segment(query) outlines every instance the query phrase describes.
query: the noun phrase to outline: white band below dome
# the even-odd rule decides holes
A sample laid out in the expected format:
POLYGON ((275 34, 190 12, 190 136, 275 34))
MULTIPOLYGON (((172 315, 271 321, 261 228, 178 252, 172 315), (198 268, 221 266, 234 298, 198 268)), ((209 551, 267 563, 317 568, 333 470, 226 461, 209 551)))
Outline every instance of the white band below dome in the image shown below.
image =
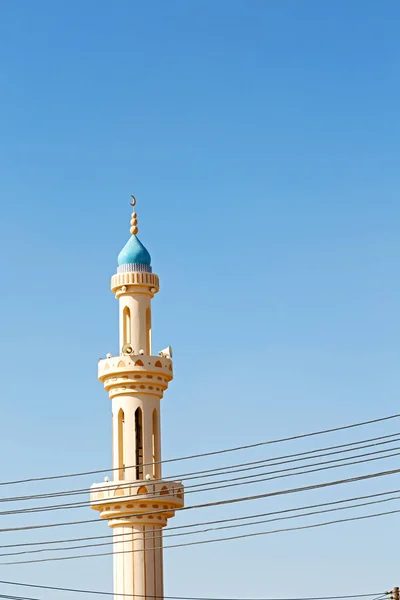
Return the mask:
POLYGON ((132 272, 143 272, 152 273, 152 269, 151 266, 143 264, 131 263, 130 264, 126 264, 118 266, 117 271, 117 273, 132 272))

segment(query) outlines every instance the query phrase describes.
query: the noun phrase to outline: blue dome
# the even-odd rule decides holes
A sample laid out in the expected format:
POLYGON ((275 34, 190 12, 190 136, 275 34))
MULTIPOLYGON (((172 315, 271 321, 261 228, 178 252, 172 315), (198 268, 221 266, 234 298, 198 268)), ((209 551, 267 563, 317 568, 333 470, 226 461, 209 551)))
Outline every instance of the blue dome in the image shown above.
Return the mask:
POLYGON ((150 266, 151 264, 151 256, 147 250, 136 236, 137 235, 132 235, 118 256, 118 265, 120 266, 130 264, 140 264, 150 266))

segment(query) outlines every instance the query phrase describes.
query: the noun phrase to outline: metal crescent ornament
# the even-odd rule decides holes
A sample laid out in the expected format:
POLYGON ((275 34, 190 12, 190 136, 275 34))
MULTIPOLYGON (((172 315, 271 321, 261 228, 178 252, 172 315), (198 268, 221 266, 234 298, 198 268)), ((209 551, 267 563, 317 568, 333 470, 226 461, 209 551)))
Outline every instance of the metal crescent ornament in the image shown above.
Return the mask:
POLYGON ((132 201, 130 204, 133 208, 136 204, 136 200, 135 196, 131 195, 132 201))

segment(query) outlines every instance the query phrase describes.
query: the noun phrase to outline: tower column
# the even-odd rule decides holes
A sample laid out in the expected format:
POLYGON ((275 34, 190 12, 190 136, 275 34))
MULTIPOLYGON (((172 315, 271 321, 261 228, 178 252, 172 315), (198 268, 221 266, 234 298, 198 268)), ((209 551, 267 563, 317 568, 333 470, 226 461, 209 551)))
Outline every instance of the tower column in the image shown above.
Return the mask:
POLYGON ((116 600, 126 600, 125 594, 137 595, 139 599, 144 597, 163 599, 163 565, 160 556, 162 557, 162 528, 154 526, 144 526, 138 525, 130 527, 116 527, 114 531, 114 594, 116 600))

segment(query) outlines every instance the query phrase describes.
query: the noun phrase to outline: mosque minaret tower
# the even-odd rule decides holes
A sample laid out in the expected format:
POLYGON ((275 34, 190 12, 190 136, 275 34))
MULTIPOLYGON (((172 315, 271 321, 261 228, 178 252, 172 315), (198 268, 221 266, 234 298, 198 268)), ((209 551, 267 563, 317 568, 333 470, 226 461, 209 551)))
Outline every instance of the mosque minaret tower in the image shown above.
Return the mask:
MULTIPOLYGON (((131 218, 131 237, 119 255, 117 273, 111 277, 111 289, 119 303, 119 351, 117 356, 109 355, 98 363, 98 378, 102 381, 111 401, 112 411, 112 480, 93 485, 91 489, 91 507, 99 512, 102 519, 106 519, 113 532, 114 600, 124 600, 130 596, 142 600, 163 600, 163 565, 162 530, 178 508, 184 507, 183 486, 179 481, 163 480, 161 469, 160 401, 173 376, 172 353, 170 348, 155 355, 152 354, 152 335, 151 301, 159 289, 159 277, 152 272, 150 255, 138 238, 137 216, 134 211, 131 218)), ((132 207, 137 203, 132 196, 132 207)))

